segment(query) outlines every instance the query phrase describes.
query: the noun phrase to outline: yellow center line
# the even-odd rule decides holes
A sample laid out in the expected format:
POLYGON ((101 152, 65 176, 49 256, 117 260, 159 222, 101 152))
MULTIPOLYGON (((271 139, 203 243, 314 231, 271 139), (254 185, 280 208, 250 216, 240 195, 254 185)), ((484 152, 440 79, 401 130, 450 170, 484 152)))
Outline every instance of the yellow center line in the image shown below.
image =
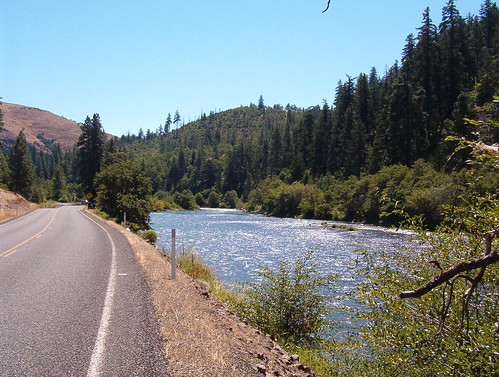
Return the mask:
POLYGON ((55 220, 56 214, 54 214, 51 219, 50 221, 42 230, 31 237, 18 244, 11 248, 5 251, 0 254, 1 257, 7 257, 13 254, 17 251, 17 249, 35 238, 36 238, 40 237, 42 233, 49 229, 55 220))

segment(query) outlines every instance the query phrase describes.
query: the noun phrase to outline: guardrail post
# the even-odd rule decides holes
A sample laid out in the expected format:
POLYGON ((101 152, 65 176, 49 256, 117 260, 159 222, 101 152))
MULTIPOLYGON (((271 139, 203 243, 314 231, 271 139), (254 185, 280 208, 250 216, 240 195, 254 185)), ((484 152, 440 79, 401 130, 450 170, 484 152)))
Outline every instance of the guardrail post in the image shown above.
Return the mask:
POLYGON ((172 280, 175 280, 176 278, 176 229, 172 229, 172 242, 171 261, 171 276, 172 280))

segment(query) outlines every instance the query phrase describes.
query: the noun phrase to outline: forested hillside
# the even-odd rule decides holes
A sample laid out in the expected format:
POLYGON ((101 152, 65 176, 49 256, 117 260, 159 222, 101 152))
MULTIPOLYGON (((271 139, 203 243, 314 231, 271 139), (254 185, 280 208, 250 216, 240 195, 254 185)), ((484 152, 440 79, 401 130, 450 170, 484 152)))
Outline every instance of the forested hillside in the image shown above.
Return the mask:
POLYGON ((252 202, 251 209, 278 215, 296 215, 378 222, 380 209, 367 202, 379 201, 386 185, 397 185, 408 192, 391 195, 392 200, 409 200, 420 211, 435 211, 432 207, 456 197, 456 173, 466 166, 467 152, 454 153, 456 142, 446 141, 448 137, 462 137, 491 144, 499 142, 499 130, 487 120, 497 119, 498 109, 493 103, 493 95, 498 93, 499 81, 498 31, 499 13, 496 5, 488 0, 483 4, 479 16, 461 16, 453 1, 449 1, 443 10, 440 23, 434 23, 428 9, 424 10, 417 34, 407 36, 401 60, 381 74, 373 68, 370 72, 347 77, 338 83, 334 101, 304 109, 291 105, 265 105, 263 96, 255 104, 217 113, 202 114, 198 120, 170 132, 171 122, 167 121, 160 129, 122 137, 116 146, 130 158, 138 161, 152 180, 154 191, 181 192, 188 189, 194 194, 202 192, 204 200, 212 190, 223 195, 232 190, 245 200, 252 202), (363 203, 345 203, 354 199, 341 194, 341 186, 347 195, 359 188, 356 200, 363 203), (302 204, 303 197, 312 191, 317 203, 302 204), (467 123, 464 118, 482 121, 477 127, 467 123), (294 182, 314 186, 305 189, 294 182), (268 203, 273 193, 276 197, 274 203, 268 203), (435 203, 416 203, 432 199, 435 203), (413 189, 416 184, 420 189, 417 194, 413 189), (405 167, 387 168, 399 164, 405 167), (330 196, 322 202, 323 195, 330 196), (264 191, 265 197, 257 198, 264 191))
MULTIPOLYGON (((102 152, 102 167, 121 160, 135 161, 151 181, 153 192, 158 193, 157 208, 174 193, 177 204, 189 208, 198 205, 229 205, 223 196, 240 198, 252 210, 282 216, 298 216, 376 222, 382 221, 380 215, 396 203, 426 216, 429 222, 438 222, 440 205, 452 202, 464 184, 459 172, 466 167, 469 150, 454 151, 460 138, 492 144, 499 142, 499 131, 490 121, 497 120, 499 111, 492 98, 499 93, 499 11, 495 2, 485 1, 478 16, 460 14, 454 2, 450 0, 442 10, 440 23, 434 22, 428 7, 422 14, 422 21, 415 34, 407 36, 401 59, 383 72, 351 73, 337 83, 334 100, 304 109, 289 104, 268 106, 261 95, 257 103, 221 112, 202 113, 198 120, 179 127, 179 116, 172 123, 170 113, 161 128, 109 140, 102 152), (480 121, 473 125, 464 119, 480 121)), ((36 175, 46 181, 53 179, 58 165, 67 182, 78 183, 88 180, 79 173, 76 151, 67 152, 63 157, 56 148, 48 154, 32 151, 36 175)), ((44 185, 47 196, 53 196, 49 185, 44 185)), ((495 182, 482 190, 493 190, 495 182)))

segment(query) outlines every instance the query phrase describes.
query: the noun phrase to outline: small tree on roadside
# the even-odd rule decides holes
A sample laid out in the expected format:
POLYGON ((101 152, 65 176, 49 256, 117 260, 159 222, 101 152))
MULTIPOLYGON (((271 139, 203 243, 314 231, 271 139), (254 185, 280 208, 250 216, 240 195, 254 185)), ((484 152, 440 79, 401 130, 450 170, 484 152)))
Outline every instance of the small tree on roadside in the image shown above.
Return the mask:
POLYGON ((121 220, 126 212, 127 224, 135 230, 149 229, 151 205, 152 205, 151 199, 152 185, 150 179, 143 173, 138 165, 130 162, 122 162, 110 165, 98 174, 95 179, 95 185, 97 193, 97 206, 104 212, 113 218, 121 220))

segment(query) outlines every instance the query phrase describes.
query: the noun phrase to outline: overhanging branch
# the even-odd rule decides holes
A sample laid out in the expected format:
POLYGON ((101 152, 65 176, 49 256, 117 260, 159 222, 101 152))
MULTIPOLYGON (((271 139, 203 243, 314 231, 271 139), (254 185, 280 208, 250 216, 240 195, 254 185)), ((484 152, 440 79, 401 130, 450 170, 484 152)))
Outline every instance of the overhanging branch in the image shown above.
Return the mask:
POLYGON ((484 234, 484 238, 486 246, 485 256, 482 258, 467 262, 462 262, 441 273, 426 284, 414 290, 400 293, 399 297, 403 298, 420 297, 429 292, 438 286, 451 280, 451 279, 459 274, 477 269, 482 269, 476 279, 473 279, 473 285, 476 286, 483 276, 484 270, 488 265, 495 263, 499 261, 499 253, 491 253, 491 245, 493 237, 499 234, 499 227, 494 230, 484 234))
POLYGON ((412 291, 407 291, 400 293, 400 298, 419 297, 429 292, 438 286, 448 281, 459 274, 465 272, 488 266, 499 261, 499 254, 489 254, 483 258, 468 262, 463 262, 456 265, 432 279, 431 281, 424 285, 412 291))

